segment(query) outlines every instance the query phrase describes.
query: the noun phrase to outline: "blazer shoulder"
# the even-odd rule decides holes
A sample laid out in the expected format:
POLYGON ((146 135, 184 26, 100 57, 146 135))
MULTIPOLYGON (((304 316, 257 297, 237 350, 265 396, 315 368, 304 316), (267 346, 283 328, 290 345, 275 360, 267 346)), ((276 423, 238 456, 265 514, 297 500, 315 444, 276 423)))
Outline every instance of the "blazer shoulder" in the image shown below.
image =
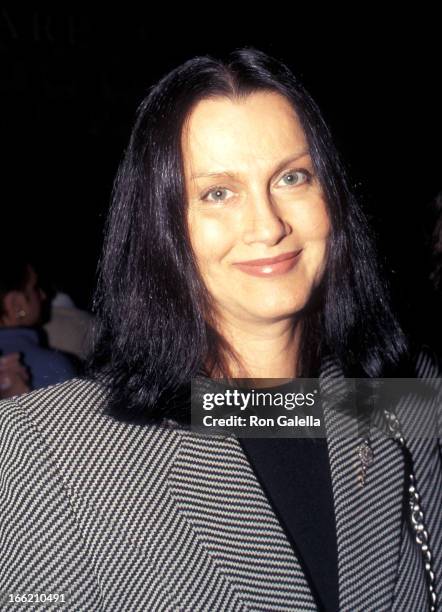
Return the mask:
POLYGON ((90 424, 93 429, 93 421, 100 422, 102 413, 104 412, 107 392, 104 386, 90 379, 77 377, 69 380, 44 387, 19 396, 15 396, 0 402, 0 421, 4 423, 10 418, 23 419, 43 434, 60 428, 63 423, 65 427, 81 422, 90 424))
POLYGON ((426 345, 422 345, 416 352, 414 358, 414 367, 417 377, 422 378, 440 378, 442 375, 442 365, 440 359, 433 349, 426 345))
POLYGON ((86 378, 74 377, 68 380, 49 385, 10 399, 23 407, 26 411, 33 412, 39 408, 56 408, 63 411, 64 408, 72 407, 74 405, 78 407, 86 407, 100 403, 106 399, 106 390, 104 386, 97 382, 86 378))
POLYGON ((106 399, 108 392, 103 385, 88 379, 77 378, 4 401, 0 408, 0 471, 2 462, 8 462, 13 454, 25 452, 31 456, 40 455, 44 458, 45 465, 56 467, 56 471, 68 487, 80 491, 89 497, 94 489, 97 508, 109 493, 108 489, 121 477, 117 488, 125 487, 131 490, 138 485, 131 479, 130 474, 142 470, 142 464, 135 467, 133 463, 143 459, 146 466, 150 458, 162 455, 164 464, 173 459, 175 451, 180 443, 180 437, 174 429, 153 425, 142 426, 118 420, 107 413, 106 399), (118 477, 115 472, 115 466, 119 466, 118 477))

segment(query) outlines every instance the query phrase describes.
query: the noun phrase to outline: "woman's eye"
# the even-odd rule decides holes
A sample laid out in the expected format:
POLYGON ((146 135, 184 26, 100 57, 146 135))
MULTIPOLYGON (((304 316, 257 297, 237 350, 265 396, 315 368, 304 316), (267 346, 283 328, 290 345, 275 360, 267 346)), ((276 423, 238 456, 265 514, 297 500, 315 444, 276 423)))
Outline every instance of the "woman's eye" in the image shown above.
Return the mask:
POLYGON ((201 199, 204 201, 215 202, 224 202, 227 198, 225 197, 225 193, 231 191, 226 188, 221 187, 217 187, 213 189, 212 189, 204 194, 201 199), (214 198, 209 198, 212 194, 214 198))
POLYGON ((293 170, 288 172, 283 176, 281 180, 286 180, 286 185, 298 185, 306 182, 310 182, 312 176, 310 172, 306 170, 293 170))
MULTIPOLYGON (((300 170, 292 170, 284 174, 280 180, 286 180, 285 185, 292 186, 297 186, 304 183, 311 182, 312 174, 307 170, 304 169, 300 170)), ((215 187, 206 192, 201 198, 202 201, 215 202, 221 203, 230 198, 225 194, 232 193, 229 189, 222 187, 215 187)))

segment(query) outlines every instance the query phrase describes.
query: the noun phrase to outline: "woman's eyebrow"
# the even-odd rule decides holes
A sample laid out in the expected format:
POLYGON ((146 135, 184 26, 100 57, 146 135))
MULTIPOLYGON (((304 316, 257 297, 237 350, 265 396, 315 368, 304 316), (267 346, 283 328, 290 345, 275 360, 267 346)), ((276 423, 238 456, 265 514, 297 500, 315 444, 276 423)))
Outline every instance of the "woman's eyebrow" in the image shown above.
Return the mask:
MULTIPOLYGON (((202 172, 191 176, 191 179, 205 178, 214 177, 227 176, 233 179, 238 177, 242 173, 237 173, 233 171, 229 170, 213 172, 202 172)), ((281 161, 274 170, 273 174, 275 174, 281 170, 285 166, 296 161, 301 158, 310 154, 309 150, 303 150, 303 151, 288 157, 281 161)))

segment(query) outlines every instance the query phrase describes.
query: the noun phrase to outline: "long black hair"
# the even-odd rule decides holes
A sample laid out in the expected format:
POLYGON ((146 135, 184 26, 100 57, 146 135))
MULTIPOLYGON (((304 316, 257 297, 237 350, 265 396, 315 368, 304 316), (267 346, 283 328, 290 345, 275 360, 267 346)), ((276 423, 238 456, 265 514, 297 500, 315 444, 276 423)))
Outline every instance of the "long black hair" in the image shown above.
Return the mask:
POLYGON ((193 58, 176 68, 151 87, 138 109, 129 143, 115 179, 94 303, 97 320, 94 348, 88 360, 88 376, 104 381, 109 390, 108 411, 121 418, 183 418, 180 394, 199 371, 218 372, 228 377, 226 356, 236 354, 217 331, 210 298, 195 264, 186 225, 186 201, 181 144, 182 127, 197 101, 214 96, 226 96, 234 100, 262 90, 280 93, 288 99, 299 117, 306 135, 315 169, 325 195, 332 226, 323 281, 303 316, 299 371, 301 377, 316 377, 321 357, 330 352, 335 355, 347 375, 378 377, 394 370, 406 352, 406 341, 390 308, 387 290, 379 272, 376 254, 365 217, 349 188, 344 169, 319 109, 306 90, 285 64, 253 47, 232 51, 225 61, 206 56, 193 58))

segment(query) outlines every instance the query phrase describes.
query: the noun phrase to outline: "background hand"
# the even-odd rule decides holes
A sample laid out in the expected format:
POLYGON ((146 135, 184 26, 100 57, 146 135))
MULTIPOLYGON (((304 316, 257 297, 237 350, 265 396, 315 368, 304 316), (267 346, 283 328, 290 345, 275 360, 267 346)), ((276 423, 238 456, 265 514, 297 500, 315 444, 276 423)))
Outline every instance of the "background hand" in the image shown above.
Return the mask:
POLYGON ((20 353, 11 353, 0 357, 0 399, 11 397, 15 395, 20 395, 28 392, 31 390, 30 383, 30 377, 27 368, 20 363, 20 353))

